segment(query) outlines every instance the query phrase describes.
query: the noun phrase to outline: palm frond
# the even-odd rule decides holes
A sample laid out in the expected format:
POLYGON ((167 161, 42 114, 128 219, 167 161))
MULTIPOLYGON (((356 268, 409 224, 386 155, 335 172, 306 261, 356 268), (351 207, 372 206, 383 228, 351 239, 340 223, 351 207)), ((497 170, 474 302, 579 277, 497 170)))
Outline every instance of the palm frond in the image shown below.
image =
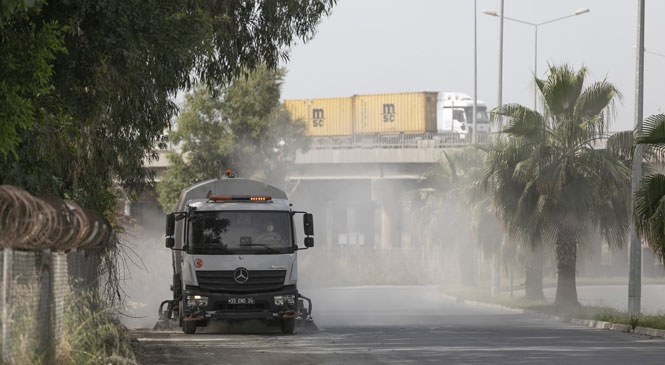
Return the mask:
POLYGON ((550 66, 548 76, 543 85, 541 92, 547 108, 554 116, 572 116, 578 99, 583 89, 584 80, 587 72, 586 68, 582 67, 576 72, 568 65, 565 64, 560 66, 550 66))
MULTIPOLYGON (((583 92, 580 95, 575 106, 574 116, 582 120, 595 120, 594 117, 601 115, 604 110, 612 105, 615 101, 621 99, 622 95, 614 85, 605 80, 593 83, 585 88, 583 92)), ((599 125, 599 133, 605 132, 605 118, 601 118, 597 121, 602 125, 599 125)))
POLYGON ((632 161, 634 149, 633 146, 634 135, 632 131, 621 131, 623 132, 618 132, 610 136, 607 140, 606 145, 606 149, 609 154, 615 158, 625 161, 632 161))
POLYGON ((635 142, 638 144, 648 144, 660 146, 665 147, 665 114, 657 114, 649 117, 644 120, 643 125, 643 129, 641 133, 637 133, 637 136, 635 142))
POLYGON ((640 185, 634 196, 634 203, 635 225, 638 236, 644 237, 657 254, 663 257, 665 253, 665 175, 659 174, 651 174, 642 178, 640 185))
POLYGON ((502 133, 523 137, 535 137, 543 128, 544 124, 542 115, 535 111, 518 104, 505 104, 496 108, 492 112, 493 118, 502 117, 506 123, 503 124, 507 126, 502 131, 502 133))

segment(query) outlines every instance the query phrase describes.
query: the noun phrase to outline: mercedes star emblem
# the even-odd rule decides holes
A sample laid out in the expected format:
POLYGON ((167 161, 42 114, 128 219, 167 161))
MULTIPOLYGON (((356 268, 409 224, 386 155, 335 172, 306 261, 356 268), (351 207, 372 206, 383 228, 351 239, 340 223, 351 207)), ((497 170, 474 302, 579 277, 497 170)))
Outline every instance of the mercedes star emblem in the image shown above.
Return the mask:
POLYGON ((247 282, 249 278, 249 273, 247 269, 242 267, 238 268, 234 271, 233 277, 236 282, 240 284, 243 284, 247 282))

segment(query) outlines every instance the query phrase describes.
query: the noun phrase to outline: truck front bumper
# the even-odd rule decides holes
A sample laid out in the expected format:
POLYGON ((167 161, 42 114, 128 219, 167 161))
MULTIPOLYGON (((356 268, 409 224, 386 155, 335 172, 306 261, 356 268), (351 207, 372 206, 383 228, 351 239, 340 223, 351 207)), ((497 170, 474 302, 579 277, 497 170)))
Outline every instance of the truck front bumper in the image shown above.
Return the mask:
POLYGON ((183 315, 185 321, 192 320, 200 322, 206 322, 211 319, 222 320, 260 320, 269 321, 299 317, 298 298, 299 298, 297 289, 293 288, 267 293, 208 293, 200 292, 187 288, 184 293, 185 299, 183 315), (200 299, 196 302, 195 297, 200 299))

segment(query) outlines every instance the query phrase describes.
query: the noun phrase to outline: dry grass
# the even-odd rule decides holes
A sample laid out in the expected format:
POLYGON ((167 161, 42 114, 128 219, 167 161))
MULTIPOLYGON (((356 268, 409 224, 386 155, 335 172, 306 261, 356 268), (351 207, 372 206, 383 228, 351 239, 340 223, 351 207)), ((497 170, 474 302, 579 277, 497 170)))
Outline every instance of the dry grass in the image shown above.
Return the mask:
POLYGON ((131 333, 114 316, 113 312, 103 307, 103 303, 93 295, 85 294, 76 299, 76 304, 69 307, 66 314, 61 339, 57 347, 55 363, 59 365, 90 364, 136 364, 131 344, 131 333))
POLYGON ((94 364, 136 364, 132 346, 130 331, 117 320, 111 310, 105 308, 103 302, 90 293, 79 294, 77 298, 73 295, 66 300, 67 305, 62 323, 61 333, 55 335, 55 354, 50 354, 40 347, 39 338, 41 329, 36 319, 36 302, 34 288, 24 285, 15 285, 13 289, 14 293, 11 317, 11 364, 39 365, 44 364, 65 365, 94 364))

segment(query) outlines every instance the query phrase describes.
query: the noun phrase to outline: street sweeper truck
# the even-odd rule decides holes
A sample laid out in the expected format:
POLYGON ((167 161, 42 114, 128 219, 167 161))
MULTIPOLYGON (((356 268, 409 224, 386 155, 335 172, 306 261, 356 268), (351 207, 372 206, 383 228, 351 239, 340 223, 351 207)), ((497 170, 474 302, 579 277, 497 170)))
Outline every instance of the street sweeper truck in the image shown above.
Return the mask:
POLYGON ((239 178, 228 169, 218 178, 198 183, 182 190, 176 211, 166 215, 166 247, 172 249, 173 283, 171 287, 173 298, 162 302, 159 309, 161 321, 171 321, 178 324, 186 334, 194 334, 198 327, 203 327, 213 320, 233 322, 259 320, 270 326, 279 326, 284 334, 292 334, 295 330, 298 322, 311 321, 312 301, 300 293, 297 287, 298 271, 297 252, 314 246, 312 214, 293 210, 285 192, 281 189, 261 181, 239 178), (304 248, 298 245, 294 220, 302 215, 302 232, 304 236, 304 248))

